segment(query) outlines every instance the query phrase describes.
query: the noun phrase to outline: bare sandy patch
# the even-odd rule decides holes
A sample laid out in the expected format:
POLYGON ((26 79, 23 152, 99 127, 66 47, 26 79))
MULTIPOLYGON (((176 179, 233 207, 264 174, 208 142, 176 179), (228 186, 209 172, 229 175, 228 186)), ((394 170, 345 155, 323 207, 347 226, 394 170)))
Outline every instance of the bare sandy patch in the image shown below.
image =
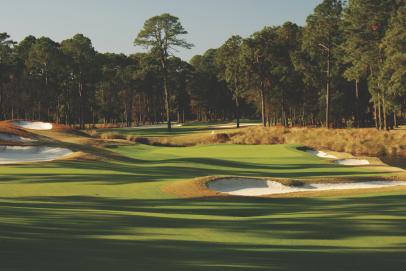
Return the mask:
POLYGON ((73 153, 71 150, 64 148, 56 147, 34 146, 0 146, 0 164, 13 164, 29 162, 40 162, 51 161, 63 158, 73 153))
POLYGON ((53 127, 54 126, 50 123, 38 121, 13 121, 13 124, 24 129, 37 130, 51 130, 53 127))
POLYGON ((14 142, 34 142, 37 140, 29 138, 20 136, 18 135, 6 133, 0 133, 0 139, 1 141, 14 142))
POLYGON ((259 196, 283 194, 302 192, 312 192, 336 190, 370 189, 393 187, 400 186, 406 186, 406 181, 370 181, 334 183, 323 182, 313 183, 305 183, 299 186, 286 185, 276 181, 260 179, 238 178, 225 178, 211 181, 207 183, 207 186, 210 190, 231 195, 244 196, 259 196))
POLYGON ((323 151, 311 150, 307 150, 306 152, 310 154, 314 155, 321 158, 333 159, 337 159, 337 156, 330 154, 327 153, 323 151))
POLYGON ((351 158, 349 159, 342 159, 336 160, 333 162, 340 165, 353 166, 359 166, 364 165, 368 165, 371 163, 368 160, 364 159, 359 159, 351 158))

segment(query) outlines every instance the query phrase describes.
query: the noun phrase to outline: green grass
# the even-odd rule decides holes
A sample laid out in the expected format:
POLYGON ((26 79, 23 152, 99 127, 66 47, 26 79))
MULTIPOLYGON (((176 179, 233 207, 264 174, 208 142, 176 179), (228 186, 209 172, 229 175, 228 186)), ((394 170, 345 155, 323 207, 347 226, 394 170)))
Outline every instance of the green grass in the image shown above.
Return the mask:
POLYGON ((229 270, 403 270, 406 266, 406 191, 346 197, 283 199, 238 198, 184 199, 163 193, 160 188, 166 183, 200 176, 213 175, 271 176, 284 177, 360 176, 381 174, 372 170, 334 165, 285 145, 218 145, 177 148, 134 145, 114 149, 122 158, 93 161, 63 161, 48 163, 0 167, 0 270, 198 270, 206 271, 229 270))
POLYGON ((209 133, 211 130, 209 129, 207 124, 190 124, 179 127, 173 126, 171 132, 168 132, 167 128, 161 127, 163 128, 110 128, 98 129, 96 130, 97 134, 100 134, 108 132, 116 132, 125 136, 131 135, 133 136, 156 137, 165 136, 169 136, 188 135, 194 133, 205 133, 205 132, 209 133))
MULTIPOLYGON (((210 122, 196 122, 186 123, 182 126, 177 128, 176 124, 172 124, 172 131, 168 132, 167 128, 164 127, 160 128, 141 128, 143 127, 135 128, 104 128, 95 130, 99 134, 110 132, 115 132, 122 135, 127 136, 129 135, 134 136, 152 137, 173 136, 187 135, 199 133, 209 133, 214 129, 208 126, 215 125, 219 125, 233 123, 229 121, 227 122, 212 121, 210 122)), ((260 121, 254 120, 244 120, 246 119, 240 121, 241 124, 248 123, 260 123, 260 121)), ((222 130, 221 127, 219 130, 222 130)), ((223 129, 224 130, 228 129, 223 129)))

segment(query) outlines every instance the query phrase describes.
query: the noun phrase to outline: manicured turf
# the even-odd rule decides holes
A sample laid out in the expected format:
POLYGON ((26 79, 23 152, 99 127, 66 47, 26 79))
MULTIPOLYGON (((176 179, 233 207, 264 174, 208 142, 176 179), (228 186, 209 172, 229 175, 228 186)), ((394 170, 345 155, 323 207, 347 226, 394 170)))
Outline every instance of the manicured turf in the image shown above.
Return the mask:
POLYGON ((155 127, 147 128, 142 127, 136 128, 131 127, 129 128, 112 128, 98 129, 96 133, 100 134, 108 132, 116 132, 126 136, 131 135, 151 137, 151 136, 155 137, 166 136, 187 135, 198 132, 201 133, 207 132, 208 134, 211 130, 208 128, 208 124, 204 123, 205 124, 192 124, 186 125, 179 127, 174 125, 171 132, 168 132, 167 128, 162 125, 161 124, 159 128, 155 127))
MULTIPOLYGON (((96 130, 97 134, 100 134, 108 132, 115 132, 126 136, 130 135, 137 136, 153 137, 170 136, 188 135, 198 133, 209 133, 214 130, 234 129, 234 127, 228 128, 223 128, 222 125, 234 125, 234 122, 217 122, 206 122, 186 123, 179 127, 175 124, 173 124, 171 133, 169 132, 164 124, 155 125, 158 127, 145 126, 148 128, 141 127, 117 128, 108 128, 100 129, 96 130)), ((241 120, 240 122, 242 126, 246 123, 261 123, 254 120, 241 120)))
POLYGON ((275 176, 282 177, 359 176, 380 174, 371 170, 333 165, 323 160, 296 150, 294 146, 277 145, 267 146, 220 145, 177 148, 136 145, 110 149, 123 157, 96 161, 63 161, 50 163, 0 167, 0 270, 217 270, 403 270, 406 266, 406 191, 350 197, 283 199, 235 198, 199 199, 181 199, 161 191, 162 186, 169 182, 207 175, 275 176))

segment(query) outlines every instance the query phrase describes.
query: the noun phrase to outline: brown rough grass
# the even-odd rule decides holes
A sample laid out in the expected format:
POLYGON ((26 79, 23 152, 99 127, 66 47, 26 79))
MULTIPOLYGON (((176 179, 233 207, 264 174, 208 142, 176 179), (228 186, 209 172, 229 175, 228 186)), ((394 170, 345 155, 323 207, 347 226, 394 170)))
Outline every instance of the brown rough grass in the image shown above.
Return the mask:
POLYGON ((236 134, 230 133, 223 132, 225 133, 207 134, 197 134, 187 135, 168 137, 146 137, 134 136, 132 135, 127 137, 127 141, 128 140, 138 143, 159 146, 165 146, 182 147, 207 144, 212 144, 229 143, 231 138, 236 134))
POLYGON ((380 156, 406 156, 406 131, 379 131, 375 129, 334 129, 312 128, 293 128, 288 130, 283 128, 269 128, 255 127, 250 131, 246 130, 248 134, 239 139, 235 138, 233 139, 244 141, 250 134, 254 134, 260 130, 266 130, 261 132, 269 138, 277 136, 281 143, 299 144, 319 149, 322 148, 340 152, 346 152, 355 155, 380 156))
POLYGON ((102 139, 106 139, 104 140, 111 139, 125 139, 127 138, 123 135, 119 133, 115 132, 108 132, 100 134, 100 136, 98 136, 102 139))
POLYGON ((372 156, 381 157, 385 156, 394 157, 406 157, 406 130, 380 131, 371 128, 353 129, 335 129, 313 128, 304 128, 262 127, 249 127, 238 130, 227 130, 213 134, 196 134, 183 136, 163 137, 129 137, 127 139, 135 142, 154 145, 177 146, 190 146, 202 144, 215 144, 219 143, 240 144, 298 144, 317 149, 325 149, 333 151, 350 153, 357 156, 372 156))

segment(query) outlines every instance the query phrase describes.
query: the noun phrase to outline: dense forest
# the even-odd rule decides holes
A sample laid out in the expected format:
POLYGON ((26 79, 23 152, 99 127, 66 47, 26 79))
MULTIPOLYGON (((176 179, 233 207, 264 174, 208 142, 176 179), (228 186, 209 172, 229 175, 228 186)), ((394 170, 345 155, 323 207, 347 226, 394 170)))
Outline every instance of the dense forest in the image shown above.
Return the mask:
POLYGON ((348 127, 375 127, 379 129, 391 129, 406 118, 406 5, 404 0, 351 0, 347 3, 339 0, 324 0, 307 19, 306 25, 302 27, 290 22, 277 26, 267 26, 247 38, 232 35, 220 48, 210 49, 201 55, 196 55, 188 63, 175 56, 177 48, 189 48, 193 45, 181 38, 186 33, 177 17, 165 14, 147 20, 135 39, 134 45, 145 47, 147 51, 130 55, 97 52, 89 39, 80 33, 59 43, 45 37, 28 36, 17 44, 7 33, 0 33, 0 119, 32 119, 48 121, 83 127, 100 123, 130 126, 172 120, 182 122, 189 120, 209 121, 248 118, 262 119, 264 125, 348 127))

